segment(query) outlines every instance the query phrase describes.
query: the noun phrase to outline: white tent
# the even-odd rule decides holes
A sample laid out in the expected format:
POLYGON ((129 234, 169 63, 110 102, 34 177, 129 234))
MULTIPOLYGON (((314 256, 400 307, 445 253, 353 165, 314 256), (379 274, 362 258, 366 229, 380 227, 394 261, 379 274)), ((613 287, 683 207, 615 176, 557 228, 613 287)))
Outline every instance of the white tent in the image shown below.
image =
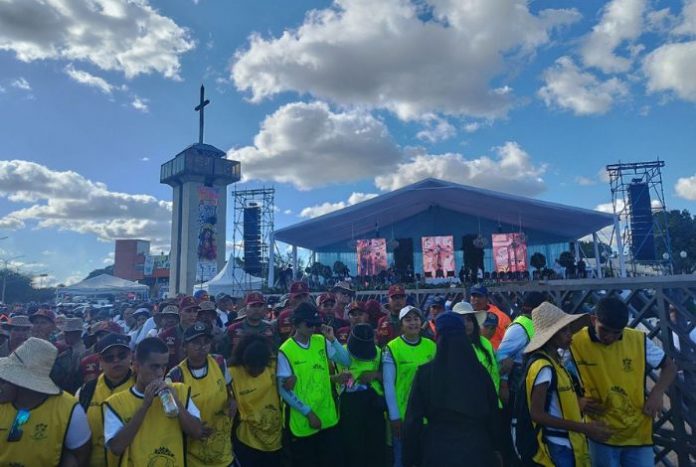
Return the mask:
POLYGON ((149 292, 149 287, 145 285, 123 279, 106 274, 102 274, 72 285, 59 289, 57 294, 66 295, 84 295, 82 296, 94 295, 127 293, 134 293, 147 296, 149 292))
POLYGON ((207 282, 195 288, 200 288, 208 291, 210 295, 214 296, 222 292, 234 297, 240 297, 250 290, 261 290, 263 283, 263 279, 246 273, 240 266, 235 266, 233 255, 230 255, 229 259, 221 271, 213 278, 207 282))

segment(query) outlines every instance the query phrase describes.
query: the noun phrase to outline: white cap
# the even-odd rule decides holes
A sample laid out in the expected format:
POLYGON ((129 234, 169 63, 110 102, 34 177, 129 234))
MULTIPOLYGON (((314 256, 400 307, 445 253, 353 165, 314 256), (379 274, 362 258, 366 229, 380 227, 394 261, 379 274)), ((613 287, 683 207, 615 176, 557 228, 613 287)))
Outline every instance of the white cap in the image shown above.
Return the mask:
POLYGON ((475 317, 480 327, 486 319, 487 313, 485 310, 479 311, 475 311, 470 303, 465 301, 461 301, 454 305, 452 312, 460 315, 475 314, 475 317))
POLYGON ((408 305, 407 306, 401 309, 399 313, 399 320, 402 320, 406 315, 412 311, 415 311, 422 319, 422 311, 418 308, 414 306, 408 305))

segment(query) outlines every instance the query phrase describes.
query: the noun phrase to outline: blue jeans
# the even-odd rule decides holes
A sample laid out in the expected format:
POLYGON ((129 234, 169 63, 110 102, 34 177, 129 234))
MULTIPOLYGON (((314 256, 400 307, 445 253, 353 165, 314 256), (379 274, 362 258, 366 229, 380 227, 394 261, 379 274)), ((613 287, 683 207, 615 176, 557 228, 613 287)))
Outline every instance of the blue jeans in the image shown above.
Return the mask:
POLYGON ((393 448, 394 462, 393 467, 402 467, 402 441, 400 438, 392 437, 392 444, 393 448))
POLYGON ((550 455, 555 467, 575 467, 575 460, 573 452, 571 448, 550 442, 546 442, 547 447, 550 455))
POLYGON ((615 447, 602 444, 589 440, 589 449, 593 467, 654 467, 654 452, 652 446, 640 447, 615 447))

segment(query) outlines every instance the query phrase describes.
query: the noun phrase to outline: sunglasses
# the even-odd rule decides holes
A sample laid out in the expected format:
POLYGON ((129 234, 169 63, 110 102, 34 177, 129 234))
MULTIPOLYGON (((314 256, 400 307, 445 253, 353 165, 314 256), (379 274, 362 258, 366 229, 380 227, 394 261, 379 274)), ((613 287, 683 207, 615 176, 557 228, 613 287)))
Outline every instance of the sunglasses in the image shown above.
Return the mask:
POLYGON ((16 442, 22 439, 23 432, 22 426, 29 420, 30 414, 29 410, 25 409, 20 409, 17 413, 7 437, 7 442, 16 442))
POLYGON ((106 362, 107 363, 113 363, 117 361, 121 361, 125 360, 128 356, 130 352, 124 351, 123 352, 119 352, 114 354, 107 355, 103 355, 101 356, 102 360, 106 362))

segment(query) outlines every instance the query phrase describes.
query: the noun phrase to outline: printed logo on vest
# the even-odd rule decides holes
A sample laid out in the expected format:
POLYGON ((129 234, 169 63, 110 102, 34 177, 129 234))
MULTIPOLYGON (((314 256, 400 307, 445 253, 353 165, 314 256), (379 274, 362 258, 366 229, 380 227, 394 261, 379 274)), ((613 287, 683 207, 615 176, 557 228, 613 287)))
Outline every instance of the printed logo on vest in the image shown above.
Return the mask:
POLYGON ((33 435, 32 433, 32 438, 37 441, 40 441, 47 438, 46 431, 48 427, 46 424, 40 423, 36 425, 35 426, 33 435))
POLYGON ((257 390, 255 389, 257 388, 248 388, 250 389, 246 389, 239 391, 239 393, 241 396, 249 394, 257 390))
POLYGON ((632 363, 632 359, 630 358, 625 358, 622 360, 623 364, 623 370, 626 372, 632 372, 633 370, 632 363))
POLYGON ((148 463, 148 467, 175 467, 175 455, 168 448, 161 446, 155 450, 153 454, 149 456, 148 463))

